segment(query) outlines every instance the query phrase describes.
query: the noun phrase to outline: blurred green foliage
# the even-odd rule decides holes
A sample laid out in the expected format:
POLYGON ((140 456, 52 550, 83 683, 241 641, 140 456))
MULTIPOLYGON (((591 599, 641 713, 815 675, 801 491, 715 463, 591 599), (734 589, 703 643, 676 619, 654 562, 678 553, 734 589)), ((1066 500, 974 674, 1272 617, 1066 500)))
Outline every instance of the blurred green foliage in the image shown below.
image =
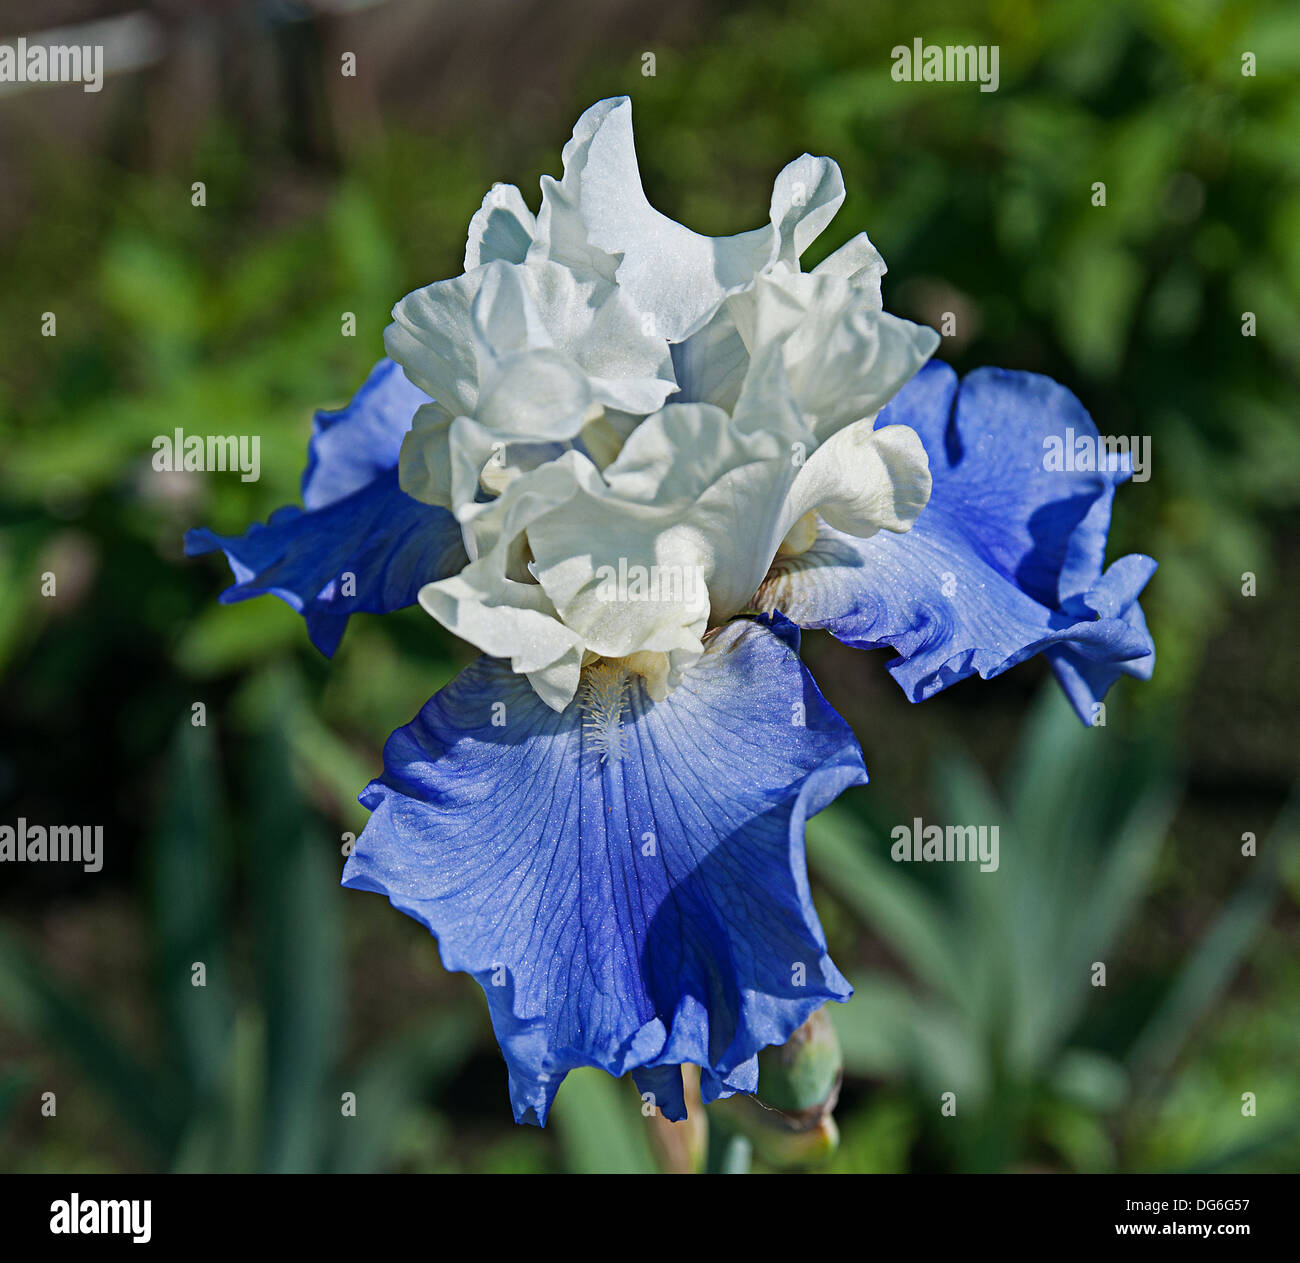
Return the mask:
MULTIPOLYGON (((1170 1086, 1167 1070, 1255 945, 1280 897, 1283 871, 1300 869, 1300 811, 1289 812, 1186 957, 1167 967, 1128 962, 1116 975, 1116 952, 1139 909, 1172 818, 1175 795, 1159 749, 1098 741, 1053 688, 1043 694, 1012 759, 1008 793, 1000 799, 972 759, 956 749, 939 765, 940 820, 999 824, 997 867, 988 872, 973 862, 946 864, 916 876, 888 860, 887 828, 836 805, 809 823, 812 868, 862 922, 876 929, 903 967, 903 979, 883 970, 859 978, 853 1003, 833 1010, 852 1071, 901 1086, 911 1095, 918 1142, 947 1169, 979 1171, 1038 1165, 1085 1171, 1141 1170, 1160 1151, 1152 1132, 1132 1125, 1140 1117, 1154 1130, 1170 1086), (955 1094, 955 1116, 937 1108, 945 1092, 955 1094)), ((1212 1170, 1257 1150, 1267 1165, 1285 1152, 1290 1167, 1300 1160, 1300 1096, 1288 1067, 1289 1040, 1242 1082, 1238 1064, 1201 1098, 1213 1125, 1194 1129, 1204 1151, 1189 1146, 1166 1156, 1175 1166, 1212 1170), (1271 1126, 1239 1112, 1241 1089, 1271 1098, 1271 1126)))
MULTIPOLYGON (((1300 668, 1279 652, 1297 617, 1300 476, 1300 11, 1285 3, 1141 0, 1140 4, 774 1, 731 9, 658 53, 654 78, 616 35, 547 113, 494 126, 510 103, 487 89, 475 112, 432 133, 422 120, 390 121, 334 166, 303 162, 214 117, 184 162, 149 166, 100 149, 74 163, 42 148, 27 155, 36 202, 0 246, 0 680, 0 816, 103 821, 108 860, 101 876, 10 872, 0 893, 0 1144, 6 1169, 651 1170, 656 1156, 630 1086, 580 1072, 565 1085, 545 1135, 510 1125, 504 1075, 474 984, 442 973, 428 935, 378 901, 336 889, 341 846, 365 821, 354 795, 378 767, 381 743, 470 657, 420 613, 355 618, 332 664, 313 654, 297 617, 272 599, 218 607, 219 564, 182 560, 181 533, 197 522, 230 532, 296 498, 311 410, 343 403, 379 354, 389 306, 404 291, 459 270, 467 220, 494 179, 517 182, 531 200, 580 110, 602 95, 632 93, 645 184, 656 205, 704 232, 741 231, 762 220, 772 175, 802 150, 835 156, 849 199, 809 263, 865 226, 888 260, 887 305, 930 324, 958 315, 940 354, 964 371, 983 362, 1047 372, 1076 390, 1105 433, 1151 434, 1154 478, 1119 494, 1111 551, 1150 551, 1162 564, 1146 598, 1160 660, 1151 686, 1122 685, 1107 729, 1079 730, 1054 695, 1032 704, 1038 668, 910 708, 883 673, 883 658, 808 644, 826 692, 859 732, 874 780, 811 825, 810 864, 833 952, 859 992, 835 1017, 846 1059, 836 1170, 1296 1168, 1298 1029, 1285 1015, 1300 983, 1292 817, 1268 833, 1293 779, 1300 668), (890 825, 914 817, 1001 822, 999 872, 910 871, 887 860, 890 825), (151 440, 174 430, 261 434, 262 480, 153 473, 151 440), (920 35, 928 42, 1000 45, 1000 91, 891 80, 889 49, 920 35), (958 1092, 958 1118, 940 1116, 939 1092, 958 1092), (45 1090, 59 1092, 57 1120, 38 1115, 45 1090), (1260 836, 1258 860, 1238 852, 1244 830, 1260 836), (1094 960, 1109 963, 1106 989, 1088 982, 1094 960), (60 576, 57 600, 40 595, 45 570, 60 576), (1257 1093, 1259 1117, 1241 1117, 1243 1091, 1257 1093), (202 176, 209 202, 191 206, 190 183, 202 176), (39 336, 43 312, 57 314, 57 338, 39 336), (1245 571, 1258 575, 1259 598, 1240 595, 1245 571)), ((718 1127, 712 1169, 748 1167, 751 1147, 718 1127)))

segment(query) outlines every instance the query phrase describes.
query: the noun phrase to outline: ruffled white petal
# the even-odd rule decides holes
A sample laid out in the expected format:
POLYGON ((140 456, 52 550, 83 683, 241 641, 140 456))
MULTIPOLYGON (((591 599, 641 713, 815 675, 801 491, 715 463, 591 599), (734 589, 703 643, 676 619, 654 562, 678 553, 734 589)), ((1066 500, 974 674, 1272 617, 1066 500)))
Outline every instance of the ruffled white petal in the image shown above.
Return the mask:
POLYGON ((856 235, 812 269, 812 275, 833 275, 851 281, 862 290, 865 298, 875 310, 884 308, 880 282, 888 269, 883 258, 864 232, 856 235))
POLYGON ((569 500, 583 483, 598 475, 588 461, 573 451, 512 482, 466 529, 467 543, 473 543, 475 559, 458 575, 425 586, 420 593, 421 606, 447 628, 491 656, 509 658, 515 671, 527 675, 538 693, 553 709, 564 709, 576 692, 584 650, 581 636, 561 620, 553 602, 531 573, 526 531, 536 519, 569 500))
MULTIPOLYGON (((538 444, 570 442, 608 410, 638 418, 658 409, 677 386, 667 341, 646 331, 626 295, 599 277, 579 274, 551 261, 527 267, 496 261, 454 281, 436 284, 408 295, 395 308, 385 342, 410 379, 434 396, 435 402, 421 410, 403 444, 400 466, 403 489, 415 498, 461 511, 476 499, 487 460, 498 469, 516 470, 536 464, 538 444), (520 456, 515 445, 532 448, 531 458, 520 456)), ((608 430, 593 430, 590 435, 610 459, 608 430)), ((505 477, 488 471, 490 490, 499 491, 505 477)))
POLYGON ((716 239, 698 234, 655 210, 645 197, 634 147, 630 100, 618 97, 594 105, 580 119, 564 152, 564 176, 558 181, 544 176, 542 205, 528 262, 550 259, 614 279, 641 312, 652 316, 657 333, 677 343, 707 323, 728 295, 750 286, 755 276, 780 259, 791 265, 828 223, 843 199, 845 189, 837 166, 831 160, 805 155, 789 165, 776 180, 767 224, 749 232, 716 239))
POLYGON ((770 360, 779 359, 797 399, 819 439, 825 439, 845 425, 878 412, 937 348, 939 338, 935 331, 877 310, 871 288, 832 274, 805 274, 778 268, 758 279, 752 290, 728 304, 754 365, 762 370, 770 360))
POLYGON ((908 529, 928 500, 930 483, 925 451, 904 425, 875 431, 873 418, 934 350, 937 334, 883 312, 880 285, 885 263, 863 233, 805 275, 799 257, 835 215, 846 194, 839 168, 828 159, 802 155, 776 177, 765 226, 729 238, 703 237, 654 210, 642 190, 627 99, 599 102, 582 116, 564 150, 562 179, 543 178, 541 209, 534 219, 516 188, 496 185, 470 223, 465 276, 411 293, 397 305, 385 342, 410 379, 436 400, 420 409, 400 453, 400 484, 412 497, 453 509, 471 562, 459 575, 425 586, 420 603, 445 626, 525 674, 548 705, 560 710, 572 700, 584 662, 601 656, 643 676, 652 697, 665 696, 700 655, 706 632, 748 607, 776 557, 796 555, 816 539, 822 522, 855 536, 908 529))
POLYGON ((536 230, 536 219, 527 206, 518 187, 497 182, 488 193, 470 222, 463 266, 465 273, 496 260, 514 263, 523 263, 536 230))
POLYGON ((906 426, 889 426, 876 431, 873 419, 865 419, 844 428, 819 447, 795 479, 784 507, 787 533, 801 520, 814 513, 835 529, 863 539, 882 529, 899 533, 908 531, 928 502, 932 485, 927 456, 917 433, 906 426))

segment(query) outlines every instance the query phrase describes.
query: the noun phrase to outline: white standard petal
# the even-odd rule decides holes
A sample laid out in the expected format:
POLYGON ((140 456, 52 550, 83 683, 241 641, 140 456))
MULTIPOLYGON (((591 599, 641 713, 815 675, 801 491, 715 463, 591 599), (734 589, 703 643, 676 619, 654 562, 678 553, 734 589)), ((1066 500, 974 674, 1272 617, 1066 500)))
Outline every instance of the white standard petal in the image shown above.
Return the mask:
POLYGON ((770 219, 780 240, 779 260, 796 268, 801 255, 829 224, 844 201, 846 188, 838 165, 832 159, 805 154, 785 167, 775 181, 770 208, 770 219))
POLYGON ((876 413, 916 372, 937 347, 940 338, 933 330, 882 312, 874 304, 871 289, 834 274, 803 274, 780 267, 758 279, 753 289, 728 302, 751 358, 749 373, 769 373, 772 360, 780 362, 796 398, 820 441, 846 425, 876 413))
MULTIPOLYGON (((558 316, 562 325, 571 315, 562 309, 549 311, 550 321, 545 317, 537 298, 537 280, 526 267, 495 261, 474 274, 475 287, 471 304, 470 329, 476 363, 480 374, 504 357, 533 349, 548 349, 557 344, 549 326, 558 316)), ((562 337, 568 342, 576 339, 566 329, 562 337)), ((582 328, 581 313, 572 312, 582 328)))
POLYGON ((538 518, 529 528, 534 570, 565 622, 580 632, 590 649, 619 658, 639 652, 698 654, 703 631, 741 609, 762 578, 785 532, 784 503, 801 465, 794 447, 780 431, 802 435, 801 450, 813 439, 794 416, 783 420, 774 410, 780 401, 767 401, 772 429, 746 429, 712 405, 669 405, 637 427, 602 482, 592 481, 561 507, 538 518))
POLYGON ((572 439, 593 416, 596 408, 592 381, 573 360, 556 350, 537 350, 511 356, 497 365, 480 396, 476 417, 481 426, 498 436, 537 441, 554 441, 572 439))
POLYGON ((856 235, 812 269, 812 275, 834 275, 852 282, 862 291, 870 305, 876 310, 884 308, 880 282, 888 270, 884 259, 865 233, 856 235))
POLYGON ((524 261, 536 230, 536 221, 517 187, 497 182, 484 198, 480 208, 471 219, 462 269, 466 272, 496 260, 517 263, 524 261))
POLYGON ((651 327, 620 290, 593 274, 580 275, 556 263, 542 262, 521 266, 497 261, 450 281, 439 282, 406 295, 393 309, 393 322, 385 331, 385 346, 411 380, 425 390, 448 415, 474 415, 487 372, 508 355, 528 350, 554 349, 569 357, 591 379, 593 394, 605 406, 643 416, 658 408, 677 387, 667 340, 651 327))
MULTIPOLYGON (((803 278, 795 265, 779 260, 765 276, 767 280, 730 295, 707 323, 672 348, 674 368, 681 389, 676 401, 713 403, 730 411, 735 406, 751 362, 751 348, 761 357, 763 350, 792 339, 781 353, 796 369, 798 359, 809 360, 808 347, 830 356, 831 344, 823 340, 827 326, 848 320, 853 312, 882 313, 881 279, 887 268, 865 233, 857 235, 803 278), (830 295, 820 329, 810 317, 810 307, 830 295), (807 329, 802 344, 798 336, 802 325, 807 329), (836 278, 818 282, 807 278, 836 278)), ((869 336, 849 336, 848 365, 867 366, 869 336)), ((927 331, 911 334, 921 359, 925 358, 931 334, 927 331)), ((860 395, 848 408, 850 414, 867 405, 860 395)), ((905 331, 921 328, 904 324, 905 331)))
POLYGON ((393 307, 393 322, 383 332, 387 354, 398 363, 411 381, 425 391, 447 416, 472 413, 477 397, 478 371, 474 346, 471 308, 483 275, 482 269, 411 292, 393 307))
POLYGON ((882 529, 900 533, 909 530, 930 499, 931 477, 924 448, 916 432, 903 424, 874 429, 874 420, 868 417, 840 430, 814 452, 793 482, 783 512, 788 531, 813 512, 837 530, 865 539, 882 529))
POLYGON ((562 622, 549 596, 530 574, 527 529, 535 519, 569 500, 584 481, 599 477, 592 465, 576 452, 572 452, 517 479, 467 527, 467 544, 472 540, 477 558, 457 575, 424 586, 419 597, 422 607, 445 627, 491 656, 509 658, 514 671, 527 675, 539 695, 550 707, 561 711, 575 695, 585 647, 581 636, 562 622))
POLYGON ((593 394, 605 407, 643 416, 658 409, 677 388, 667 337, 638 311, 625 292, 595 275, 585 275, 552 263, 532 264, 517 271, 529 287, 533 299, 556 348, 570 356, 591 379, 593 394))
POLYGON ((417 409, 410 429, 403 438, 399 455, 399 484, 406 494, 421 502, 446 508, 452 507, 452 464, 449 433, 453 418, 438 404, 426 404, 417 409))
POLYGON ((833 216, 845 194, 838 168, 831 160, 806 155, 788 166, 777 179, 769 211, 769 223, 749 232, 717 238, 700 235, 655 210, 644 195, 634 146, 630 100, 615 98, 597 103, 582 115, 564 152, 564 175, 559 181, 543 176, 541 205, 529 263, 548 258, 614 278, 639 311, 653 317, 656 333, 678 343, 707 322, 728 295, 748 287, 759 273, 780 258, 792 263, 833 216))
POLYGON ((514 671, 527 676, 538 695, 554 710, 564 710, 577 692, 583 654, 582 640, 559 622, 553 607, 539 586, 505 580, 487 560, 472 563, 458 575, 425 586, 418 594, 421 606, 450 631, 473 644, 490 656, 508 658, 514 671))
POLYGON ((728 303, 724 303, 706 324, 684 340, 672 346, 673 366, 681 390, 673 401, 684 403, 710 403, 731 412, 737 403, 750 363, 749 352, 739 332, 728 303))
POLYGON ((545 457, 544 444, 590 441, 597 461, 605 465, 615 456, 622 437, 640 418, 658 409, 677 388, 668 343, 649 331, 625 295, 605 280, 549 262, 526 266, 496 261, 462 277, 408 294, 394 309, 394 322, 385 332, 386 346, 410 379, 434 396, 403 444, 400 466, 403 489, 419 500, 460 510, 475 497, 487 458, 495 460, 483 487, 498 492, 506 476, 497 471, 527 469, 545 457), (474 441, 465 453, 455 450, 458 437, 474 441), (477 427, 451 425, 455 417, 469 418, 477 427))

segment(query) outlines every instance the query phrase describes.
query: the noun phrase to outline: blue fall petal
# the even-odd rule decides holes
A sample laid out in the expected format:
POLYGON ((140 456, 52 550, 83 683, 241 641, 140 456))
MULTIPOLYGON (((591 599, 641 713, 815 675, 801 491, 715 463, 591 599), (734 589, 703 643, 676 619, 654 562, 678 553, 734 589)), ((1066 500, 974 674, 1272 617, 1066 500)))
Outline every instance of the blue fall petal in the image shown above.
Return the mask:
POLYGON ((797 630, 778 616, 771 625, 734 621, 711 636, 705 654, 666 700, 650 702, 638 677, 587 672, 579 699, 561 714, 550 709, 502 661, 480 658, 388 740, 384 773, 360 797, 373 814, 344 870, 343 885, 381 893, 436 935, 445 967, 472 973, 483 987, 508 1070, 516 1119, 542 1123, 568 1070, 593 1065, 617 1076, 630 1072, 670 1119, 684 1117, 680 1065, 700 1064, 705 1100, 755 1088, 758 1050, 783 1041, 827 999, 846 1000, 851 990, 829 957, 808 887, 804 855, 804 821, 866 775, 857 743, 798 661, 797 630))
POLYGON ((1146 680, 1152 676, 1155 658, 1154 648, 1142 609, 1137 599, 1157 565, 1151 558, 1134 554, 1123 558, 1113 564, 1080 601, 1084 608, 1095 611, 1099 618, 1120 619, 1129 625, 1150 651, 1132 660, 1093 660, 1068 643, 1053 646, 1045 652, 1056 677, 1079 715, 1089 724, 1095 721, 1097 706, 1122 673, 1146 680))
POLYGON ((302 502, 308 510, 318 509, 349 496, 397 466, 402 440, 410 428, 416 409, 431 401, 428 395, 410 382, 396 362, 386 358, 378 362, 348 405, 336 411, 318 410, 313 419, 313 433, 308 445, 308 462, 301 481, 302 502))
POLYGON ((756 597, 757 609, 780 610, 801 626, 826 628, 845 643, 864 648, 893 647, 899 655, 887 667, 915 702, 975 673, 988 679, 1043 651, 1083 720, 1092 722, 1092 706, 1121 673, 1150 677, 1155 649, 1136 599, 1156 566, 1150 558, 1135 553, 1102 570, 1114 490, 1130 470, 1091 472, 1048 469, 1044 458, 1047 439, 1098 435, 1095 426, 1077 399, 1063 387, 1040 375, 980 368, 960 382, 949 365, 931 361, 881 413, 876 427, 902 423, 916 430, 927 452, 933 481, 931 499, 909 532, 857 539, 823 525, 811 550, 777 562, 756 597))
POLYGON ((270 592, 304 615, 311 641, 327 656, 334 654, 351 613, 385 613, 414 603, 422 585, 458 571, 466 562, 460 530, 449 511, 415 501, 399 488, 397 466, 400 445, 416 409, 429 400, 390 359, 379 362, 349 405, 338 412, 317 412, 302 484, 303 510, 291 505, 277 510, 265 525, 254 524, 241 536, 220 536, 202 527, 186 533, 187 556, 223 550, 237 582, 219 597, 227 604, 270 592))

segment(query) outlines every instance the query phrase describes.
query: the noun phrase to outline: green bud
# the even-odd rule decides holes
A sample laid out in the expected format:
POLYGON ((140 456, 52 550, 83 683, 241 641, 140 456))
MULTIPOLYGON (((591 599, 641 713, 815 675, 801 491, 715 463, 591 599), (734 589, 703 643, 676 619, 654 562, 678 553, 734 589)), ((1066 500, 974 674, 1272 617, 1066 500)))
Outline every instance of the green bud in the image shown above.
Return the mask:
POLYGON ((814 1013, 791 1037, 786 1044, 767 1048, 759 1054, 759 1098, 763 1104, 789 1117, 789 1122, 796 1127, 802 1121, 808 1129, 815 1127, 823 1115, 829 1115, 837 1103, 842 1077, 843 1061, 839 1041, 824 1007, 814 1013))
POLYGON ((752 1137, 756 1156, 767 1165, 778 1168, 789 1168, 816 1165, 830 1158, 838 1148, 839 1134, 833 1116, 825 1114, 813 1128, 797 1132, 765 1131, 752 1137))
POLYGON ((839 1136, 832 1114, 838 1099, 842 1075, 842 1056, 837 1037, 825 1010, 819 1010, 793 1034, 785 1045, 768 1048, 759 1054, 759 1086, 756 1098, 737 1094, 710 1107, 718 1121, 749 1138, 756 1157, 771 1167, 786 1168, 809 1166, 825 1160, 837 1149, 839 1136))

